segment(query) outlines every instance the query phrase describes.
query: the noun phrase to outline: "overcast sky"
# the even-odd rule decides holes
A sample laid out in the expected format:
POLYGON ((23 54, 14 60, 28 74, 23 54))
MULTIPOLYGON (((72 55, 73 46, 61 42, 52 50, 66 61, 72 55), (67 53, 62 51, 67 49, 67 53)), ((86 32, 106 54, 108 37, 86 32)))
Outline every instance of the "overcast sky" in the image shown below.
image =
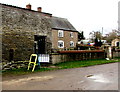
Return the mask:
POLYGON ((87 39, 89 36, 89 32, 94 31, 102 31, 102 26, 103 28, 104 34, 106 34, 112 30, 113 29, 117 29, 118 23, 117 25, 118 17, 118 1, 120 1, 120 0, 0 0, 0 3, 8 4, 16 6, 25 8, 27 6, 25 5, 31 3, 33 11, 34 10, 37 10, 37 7, 42 7, 42 11, 45 12, 53 14, 53 16, 61 17, 66 18, 69 20, 78 31, 84 31, 84 34, 87 39))

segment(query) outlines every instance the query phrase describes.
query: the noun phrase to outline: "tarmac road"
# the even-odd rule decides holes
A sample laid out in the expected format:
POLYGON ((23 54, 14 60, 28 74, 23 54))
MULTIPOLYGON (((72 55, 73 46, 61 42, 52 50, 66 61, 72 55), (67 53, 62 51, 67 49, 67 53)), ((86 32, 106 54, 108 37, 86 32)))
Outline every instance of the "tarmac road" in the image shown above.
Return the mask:
POLYGON ((112 63, 110 64, 98 65, 94 66, 79 68, 70 69, 58 70, 46 72, 42 72, 25 75, 20 76, 16 77, 4 77, 3 80, 2 85, 3 90, 118 90, 118 63, 112 63))

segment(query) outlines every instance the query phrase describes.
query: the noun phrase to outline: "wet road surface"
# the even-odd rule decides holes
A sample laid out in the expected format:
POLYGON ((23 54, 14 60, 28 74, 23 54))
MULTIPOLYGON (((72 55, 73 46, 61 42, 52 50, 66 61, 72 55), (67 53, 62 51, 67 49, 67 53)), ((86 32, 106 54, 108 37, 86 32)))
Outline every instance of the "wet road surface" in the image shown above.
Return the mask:
POLYGON ((58 70, 46 72, 42 72, 25 75, 20 76, 16 77, 4 77, 3 79, 2 86, 3 90, 118 90, 118 63, 112 63, 110 64, 98 65, 94 66, 79 68, 70 69, 58 70))

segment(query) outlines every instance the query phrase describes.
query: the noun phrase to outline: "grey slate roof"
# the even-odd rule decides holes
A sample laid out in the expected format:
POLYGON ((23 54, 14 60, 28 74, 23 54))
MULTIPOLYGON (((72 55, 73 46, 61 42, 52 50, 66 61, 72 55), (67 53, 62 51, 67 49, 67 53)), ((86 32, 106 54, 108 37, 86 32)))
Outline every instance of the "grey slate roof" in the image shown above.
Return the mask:
POLYGON ((53 29, 63 30, 70 31, 68 30, 73 31, 77 31, 73 26, 68 20, 64 18, 56 17, 52 16, 51 21, 52 22, 51 25, 53 29))
MULTIPOLYGON (((78 32, 73 26, 67 19, 53 16, 49 13, 41 12, 41 13, 50 15, 53 17, 51 17, 51 25, 53 29, 63 30, 70 31, 77 31, 78 32)), ((8 6, 12 7, 26 10, 36 12, 40 13, 37 11, 31 10, 28 10, 28 9, 15 6, 5 4, 1 4, 0 2, 0 5, 8 6)))
MULTIPOLYGON (((29 11, 41 13, 34 10, 29 10, 25 8, 20 7, 11 5, 0 3, 0 5, 2 5, 12 7, 25 10, 29 11)), ((48 15, 52 16, 52 14, 44 12, 40 12, 44 14, 48 14, 48 15)))

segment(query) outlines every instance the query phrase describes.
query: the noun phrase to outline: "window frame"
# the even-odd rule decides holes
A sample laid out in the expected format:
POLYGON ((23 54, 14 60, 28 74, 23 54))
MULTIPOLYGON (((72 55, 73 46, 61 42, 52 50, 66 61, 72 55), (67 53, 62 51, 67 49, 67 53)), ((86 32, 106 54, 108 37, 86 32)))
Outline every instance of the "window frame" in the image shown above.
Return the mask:
POLYGON ((74 47, 74 41, 70 41, 70 47, 74 47), (72 42, 73 45, 71 45, 72 42))
POLYGON ((64 31, 62 30, 58 30, 58 37, 64 37, 64 31))
POLYGON ((58 42, 58 48, 63 48, 64 48, 64 41, 60 40, 58 42), (59 43, 63 43, 63 46, 61 47, 59 45, 59 43))
POLYGON ((73 38, 73 32, 70 32, 70 37, 73 38))

